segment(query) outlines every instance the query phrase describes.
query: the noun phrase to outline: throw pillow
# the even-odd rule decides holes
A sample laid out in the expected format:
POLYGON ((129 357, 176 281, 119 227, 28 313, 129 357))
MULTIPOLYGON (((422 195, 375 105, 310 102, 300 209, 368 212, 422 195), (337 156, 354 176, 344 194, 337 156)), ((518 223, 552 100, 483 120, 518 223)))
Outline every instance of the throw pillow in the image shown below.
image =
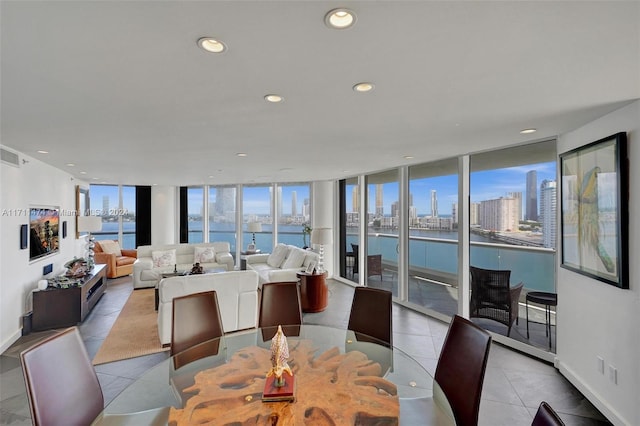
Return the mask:
POLYGON ((300 268, 305 260, 306 254, 303 250, 296 248, 291 248, 289 255, 280 268, 285 269, 300 268))
POLYGON ((98 242, 99 243, 101 247, 103 252, 109 254, 114 254, 119 257, 120 256, 122 256, 121 249, 118 242, 117 241, 109 240, 103 240, 98 242))
POLYGON ((156 267, 172 266, 176 264, 176 252, 175 248, 170 250, 160 251, 152 251, 152 256, 153 266, 156 267))
POLYGON ((213 247, 200 247, 196 246, 194 254, 194 263, 211 263, 215 261, 215 252, 213 247))
POLYGON ((278 244, 273 251, 267 258, 267 264, 272 267, 279 268, 284 261, 289 249, 286 245, 282 244, 278 244))

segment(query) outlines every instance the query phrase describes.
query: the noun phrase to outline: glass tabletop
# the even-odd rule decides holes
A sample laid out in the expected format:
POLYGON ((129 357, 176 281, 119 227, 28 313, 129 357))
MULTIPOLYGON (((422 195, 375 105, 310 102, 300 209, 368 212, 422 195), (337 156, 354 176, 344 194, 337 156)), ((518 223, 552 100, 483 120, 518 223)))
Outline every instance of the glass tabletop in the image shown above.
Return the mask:
MULTIPOLYGON (((263 390, 253 382, 263 378, 272 366, 269 359, 271 340, 277 328, 261 328, 232 333, 193 347, 162 362, 139 378, 108 405, 106 412, 114 413, 150 409, 154 397, 157 405, 162 400, 164 405, 171 405, 179 411, 189 405, 189 400, 198 394, 198 404, 215 406, 215 401, 203 402, 201 394, 218 392, 215 396, 221 405, 218 409, 230 409, 229 401, 242 398, 248 403, 255 399, 261 404, 260 396, 255 389, 263 390)), ((326 326, 305 324, 300 326, 283 326, 290 352, 289 364, 295 373, 304 362, 315 368, 323 364, 324 371, 333 372, 336 380, 350 371, 342 372, 336 361, 350 358, 359 371, 351 375, 351 381, 358 383, 365 379, 357 375, 371 376, 379 394, 386 390, 398 396, 401 424, 412 424, 410 419, 420 416, 420 404, 432 396, 433 377, 414 359, 404 352, 374 338, 349 330, 326 326), (391 390, 384 386, 391 382, 391 390)), ((330 387, 319 382, 318 389, 311 390, 317 393, 306 394, 298 385, 296 405, 305 397, 316 400, 323 395, 323 387, 330 387)), ((371 390, 350 386, 348 393, 368 392, 371 390)), ((330 409, 346 411, 354 404, 347 404, 330 409)), ((299 383, 308 378, 310 373, 300 374, 299 383)))

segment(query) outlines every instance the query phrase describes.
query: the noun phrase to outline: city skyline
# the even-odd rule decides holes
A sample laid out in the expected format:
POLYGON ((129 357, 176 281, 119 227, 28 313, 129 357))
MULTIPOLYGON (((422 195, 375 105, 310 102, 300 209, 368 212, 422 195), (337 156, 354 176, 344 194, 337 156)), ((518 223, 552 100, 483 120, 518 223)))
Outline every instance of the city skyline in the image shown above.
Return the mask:
MULTIPOLYGON (((548 162, 514 167, 476 172, 470 173, 470 194, 472 203, 507 197, 509 193, 521 192, 523 194, 522 201, 522 211, 525 212, 526 176, 531 170, 536 170, 538 193, 541 183, 545 180, 556 180, 556 162, 548 162)), ((439 216, 450 216, 452 212, 452 205, 458 202, 458 175, 445 175, 410 181, 410 196, 414 199, 411 207, 415 207, 418 215, 423 216, 431 214, 431 191, 436 189, 437 197, 437 210, 439 216)), ((385 216, 391 215, 392 205, 397 200, 398 184, 396 182, 383 185, 383 210, 385 216)), ((377 185, 369 185, 369 213, 375 213, 375 189, 377 185)), ((347 212, 353 212, 351 196, 346 198, 347 212)))
MULTIPOLYGON (((543 180, 556 180, 556 162, 548 162, 508 168, 491 170, 471 173, 470 182, 471 203, 504 197, 511 192, 522 192, 524 205, 526 196, 526 176, 529 171, 536 170, 538 191, 543 180)), ((453 204, 458 202, 458 175, 448 175, 410 181, 410 192, 413 199, 413 205, 420 216, 429 215, 431 211, 431 190, 436 190, 439 215, 450 216, 453 204)), ((243 204, 245 214, 270 215, 270 191, 265 186, 244 186, 243 204)), ((92 210, 102 209, 102 200, 104 195, 109 196, 109 207, 113 209, 118 208, 118 187, 113 185, 91 184, 90 198, 92 210)), ((297 212, 302 212, 305 198, 309 198, 309 187, 305 185, 282 186, 282 202, 284 206, 292 206, 292 193, 297 192, 297 212)), ((382 208, 385 215, 391 215, 392 204, 397 201, 398 188, 397 183, 382 185, 383 202, 382 208)), ((202 210, 202 189, 196 195, 194 191, 188 191, 188 214, 200 214, 202 210)), ((123 186, 123 208, 130 213, 135 213, 135 186, 123 186)), ((372 193, 370 193, 370 204, 375 212, 375 185, 370 185, 372 193)), ((352 197, 348 196, 346 200, 348 213, 352 211, 352 197)), ((192 187, 197 190, 203 187, 192 187)), ((285 210, 284 215, 291 213, 285 210)), ((522 211, 526 211, 523 204, 522 211)))

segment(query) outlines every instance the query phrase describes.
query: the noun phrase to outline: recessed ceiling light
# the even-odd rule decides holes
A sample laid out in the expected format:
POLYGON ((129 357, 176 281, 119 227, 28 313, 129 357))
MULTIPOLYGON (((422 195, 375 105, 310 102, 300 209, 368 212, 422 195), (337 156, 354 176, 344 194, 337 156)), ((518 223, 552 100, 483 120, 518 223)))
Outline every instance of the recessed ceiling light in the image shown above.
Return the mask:
POLYGON ((66 166, 70 167, 74 167, 76 165, 73 163, 67 163, 66 166))
POLYGON ((374 89, 374 84, 369 82, 360 82, 362 83, 358 83, 353 86, 353 90, 357 92, 368 92, 374 89))
POLYGON ((239 157, 246 157, 249 155, 246 153, 237 153, 236 155, 239 157))
POLYGON ((325 23, 329 28, 336 29, 345 29, 349 28, 355 24, 356 20, 356 16, 354 12, 348 9, 344 8, 338 8, 330 11, 325 15, 325 23))
POLYGON ((223 53, 226 49, 226 45, 220 41, 210 37, 203 37, 198 40, 198 46, 204 50, 211 53, 223 53))
POLYGON ((537 129, 533 128, 527 128, 529 129, 524 129, 519 132, 522 134, 529 134, 533 133, 537 131, 537 129))
POLYGON ((275 94, 269 94, 264 96, 264 99, 269 102, 274 103, 278 103, 283 101, 283 97, 279 95, 275 94))
POLYGON ((413 159, 414 157, 415 156, 407 155, 403 157, 406 159, 413 159))
POLYGON ((80 174, 84 174, 83 175, 88 173, 85 171, 81 171, 80 174))
POLYGON ((48 154, 49 152, 45 150, 38 150, 37 152, 41 154, 48 154))

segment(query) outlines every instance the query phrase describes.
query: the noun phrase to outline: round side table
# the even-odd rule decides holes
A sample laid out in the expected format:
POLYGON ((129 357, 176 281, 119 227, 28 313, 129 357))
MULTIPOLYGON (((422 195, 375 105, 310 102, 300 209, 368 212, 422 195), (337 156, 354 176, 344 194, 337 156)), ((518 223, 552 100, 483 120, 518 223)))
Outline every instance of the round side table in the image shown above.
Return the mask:
POLYGON ((551 306, 557 306, 557 294, 553 293, 533 291, 534 292, 528 292, 526 296, 526 311, 527 333, 527 338, 529 338, 529 315, 528 306, 529 302, 540 304, 545 306, 545 330, 546 334, 549 338, 549 349, 552 345, 551 332, 551 306))
POLYGON ((297 277, 300 282, 301 307, 303 312, 309 312, 311 313, 324 311, 326 309, 328 302, 328 289, 326 283, 327 272, 320 274, 312 274, 304 272, 297 272, 297 277))

